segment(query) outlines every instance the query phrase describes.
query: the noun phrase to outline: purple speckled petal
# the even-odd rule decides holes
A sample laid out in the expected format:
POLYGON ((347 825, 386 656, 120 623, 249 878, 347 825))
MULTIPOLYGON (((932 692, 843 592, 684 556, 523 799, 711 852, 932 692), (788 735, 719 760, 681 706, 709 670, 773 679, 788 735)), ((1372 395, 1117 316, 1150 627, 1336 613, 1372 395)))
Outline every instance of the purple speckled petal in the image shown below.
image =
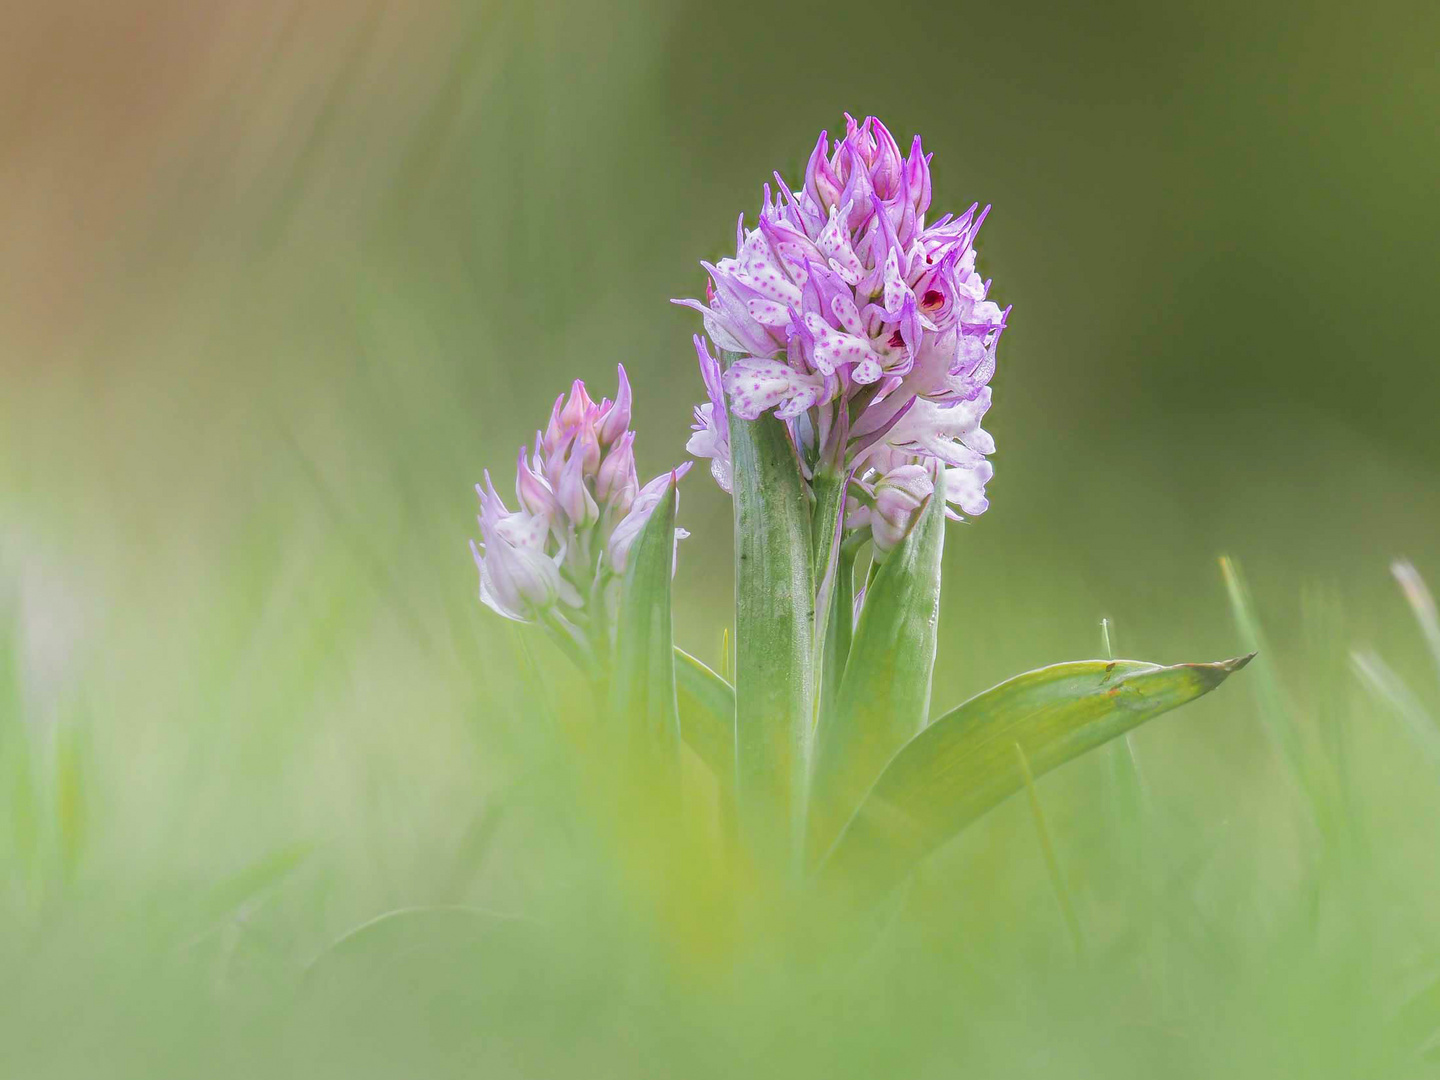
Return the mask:
MULTIPOLYGON (((995 444, 979 425, 996 365, 997 344, 1010 312, 988 299, 989 284, 976 269, 975 239, 990 209, 977 204, 927 223, 932 197, 931 157, 916 136, 905 153, 879 119, 846 115, 845 134, 832 143, 823 132, 810 150, 800 190, 791 189, 779 174, 766 186, 755 230, 737 229, 735 256, 706 267, 713 281, 705 302, 689 302, 704 314, 707 330, 718 347, 743 356, 722 381, 736 415, 750 418, 771 410, 789 423, 799 446, 821 454, 827 469, 898 455, 886 468, 921 459, 937 459, 974 473, 995 444)), ((691 449, 720 467, 724 411, 712 390, 710 407, 698 408, 691 449)))
POLYGON ((794 415, 794 402, 803 402, 802 409, 817 403, 824 390, 824 380, 801 374, 780 361, 752 357, 736 360, 723 377, 723 385, 730 398, 731 406, 736 415, 749 420, 758 419, 763 412, 791 402, 791 409, 786 415, 794 415))

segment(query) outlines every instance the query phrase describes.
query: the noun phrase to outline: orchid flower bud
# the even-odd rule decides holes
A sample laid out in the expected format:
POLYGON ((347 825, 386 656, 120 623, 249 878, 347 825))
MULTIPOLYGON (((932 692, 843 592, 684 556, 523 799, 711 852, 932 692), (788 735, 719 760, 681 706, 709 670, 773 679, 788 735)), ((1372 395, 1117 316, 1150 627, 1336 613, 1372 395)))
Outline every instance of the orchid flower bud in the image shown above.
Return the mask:
POLYGON ((907 536, 918 520, 921 511, 933 495, 934 485, 927 465, 909 464, 890 470, 874 486, 875 495, 871 525, 877 560, 882 561, 887 554, 907 536))
POLYGON ((596 405, 581 380, 555 401, 544 433, 537 432, 533 455, 521 448, 516 463, 516 493, 522 509, 512 514, 501 500, 488 473, 479 491, 481 543, 471 546, 480 575, 481 600, 506 618, 542 622, 601 665, 614 635, 615 598, 629 549, 655 507, 665 484, 684 475, 689 463, 650 482, 646 506, 637 510, 641 490, 635 468, 633 433, 629 430, 632 390, 622 365, 616 397, 596 405))
MULTIPOLYGON (((598 506, 587 484, 587 461, 592 457, 586 443, 594 447, 593 435, 588 432, 581 432, 581 445, 572 447, 571 451, 559 468, 555 492, 560 508, 576 529, 585 529, 599 518, 598 506)), ((598 447, 594 448, 594 456, 598 458, 598 447)))
POLYGON ((623 365, 618 365, 618 386, 615 401, 602 404, 597 431, 600 445, 609 446, 617 442, 628 430, 631 417, 631 387, 623 365))
POLYGON ((553 491, 545 480, 534 472, 527 461, 525 447, 520 448, 517 465, 516 495, 521 505, 529 514, 549 520, 558 512, 559 506, 553 491))
POLYGON ((577 379, 573 382, 569 397, 559 415, 560 422, 566 428, 576 428, 585 422, 595 407, 582 380, 577 379))
POLYGON ((634 432, 626 431, 606 455, 599 469, 596 485, 596 496, 602 502, 619 506, 621 514, 628 511, 639 488, 633 453, 634 432))

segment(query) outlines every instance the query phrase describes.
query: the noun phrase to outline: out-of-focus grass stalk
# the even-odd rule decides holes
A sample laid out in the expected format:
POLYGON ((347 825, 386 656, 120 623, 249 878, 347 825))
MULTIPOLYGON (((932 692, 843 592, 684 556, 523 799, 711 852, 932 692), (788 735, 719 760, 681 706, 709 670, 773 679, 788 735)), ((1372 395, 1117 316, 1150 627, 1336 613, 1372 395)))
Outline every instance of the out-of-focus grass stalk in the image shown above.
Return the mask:
POLYGON ((1368 688, 1391 708, 1403 722, 1405 729, 1415 743, 1436 766, 1440 766, 1440 731, 1420 700, 1382 658, 1372 650, 1357 650, 1352 655, 1352 663, 1357 674, 1368 688))
MULTIPOLYGON (((1141 837, 1141 817, 1144 811, 1144 792, 1143 781, 1135 751, 1132 731, 1114 741, 1107 751, 1109 759, 1113 794, 1112 807, 1127 844, 1138 860, 1141 837)), ((1101 624, 1102 645, 1106 660, 1116 659, 1111 620, 1102 617, 1101 624)))
POLYGON ((1062 873, 1028 760, 1019 742, 1012 745, 1023 776, 1031 812, 1052 888, 1063 917, 1077 958, 1084 958, 1084 943, 1080 923, 1062 873))
POLYGON ((1440 677, 1440 619, 1433 596, 1413 564, 1403 558, 1393 563, 1391 569, 1419 623, 1437 669, 1437 677, 1440 677))
MULTIPOLYGON (((1364 684, 1401 719, 1408 734, 1433 763, 1440 767, 1440 728, 1419 697, 1393 669, 1373 649, 1356 649, 1351 654, 1352 666, 1364 684)), ((1434 601, 1425 583, 1413 565, 1404 559, 1393 562, 1391 570, 1414 614, 1440 672, 1440 623, 1434 601)))
POLYGON ((1231 556, 1221 556, 1219 562, 1236 625, 1245 649, 1257 654, 1254 677, 1249 680, 1265 730, 1278 755, 1284 772, 1317 827, 1323 825, 1318 796, 1307 773, 1303 748, 1295 721, 1294 709, 1275 675, 1274 660, 1255 611, 1252 598, 1238 563, 1231 556))

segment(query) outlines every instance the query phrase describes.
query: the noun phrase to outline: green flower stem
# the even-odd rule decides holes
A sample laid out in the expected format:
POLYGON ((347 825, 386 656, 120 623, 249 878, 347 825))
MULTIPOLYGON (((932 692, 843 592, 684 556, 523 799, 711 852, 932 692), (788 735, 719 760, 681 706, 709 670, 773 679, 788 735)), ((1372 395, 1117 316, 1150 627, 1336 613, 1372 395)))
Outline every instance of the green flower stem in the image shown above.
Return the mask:
MULTIPOLYGON (((833 586, 829 599, 829 611, 824 642, 819 698, 819 710, 822 716, 834 706, 851 646, 853 634, 853 615, 855 599, 854 572, 858 550, 842 546, 838 554, 833 586)), ((817 721, 817 729, 824 719, 817 721)))

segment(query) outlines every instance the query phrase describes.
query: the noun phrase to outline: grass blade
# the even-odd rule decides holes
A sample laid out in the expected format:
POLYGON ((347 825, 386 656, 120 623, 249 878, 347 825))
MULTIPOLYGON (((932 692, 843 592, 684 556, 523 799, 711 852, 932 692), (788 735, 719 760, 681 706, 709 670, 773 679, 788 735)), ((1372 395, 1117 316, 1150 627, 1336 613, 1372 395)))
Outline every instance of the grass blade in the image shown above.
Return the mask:
POLYGON ((1034 781, 1033 774, 1023 748, 1017 741, 1013 746, 1019 768, 1023 777, 1031 811, 1052 887, 1066 924, 1077 959, 1084 956, 1084 947, 1081 927, 1062 874, 1052 839, 1034 781))
POLYGON ((1393 562, 1391 569, 1419 623, 1437 669, 1437 675, 1440 675, 1440 617, 1433 597, 1416 568, 1406 559, 1393 562))
POLYGON ((1440 766, 1440 730, 1420 701, 1403 681, 1378 654, 1371 651, 1358 651, 1352 654, 1352 665, 1357 674, 1370 690, 1388 704, 1402 721, 1411 738, 1436 766, 1440 766))
POLYGON ((1320 805, 1310 782, 1292 705, 1276 677, 1263 631, 1255 612, 1251 595, 1238 563, 1229 556, 1222 556, 1219 561, 1234 617, 1244 647, 1253 654, 1263 654, 1251 682, 1262 723, 1296 791, 1305 801, 1314 824, 1323 820, 1320 805))

